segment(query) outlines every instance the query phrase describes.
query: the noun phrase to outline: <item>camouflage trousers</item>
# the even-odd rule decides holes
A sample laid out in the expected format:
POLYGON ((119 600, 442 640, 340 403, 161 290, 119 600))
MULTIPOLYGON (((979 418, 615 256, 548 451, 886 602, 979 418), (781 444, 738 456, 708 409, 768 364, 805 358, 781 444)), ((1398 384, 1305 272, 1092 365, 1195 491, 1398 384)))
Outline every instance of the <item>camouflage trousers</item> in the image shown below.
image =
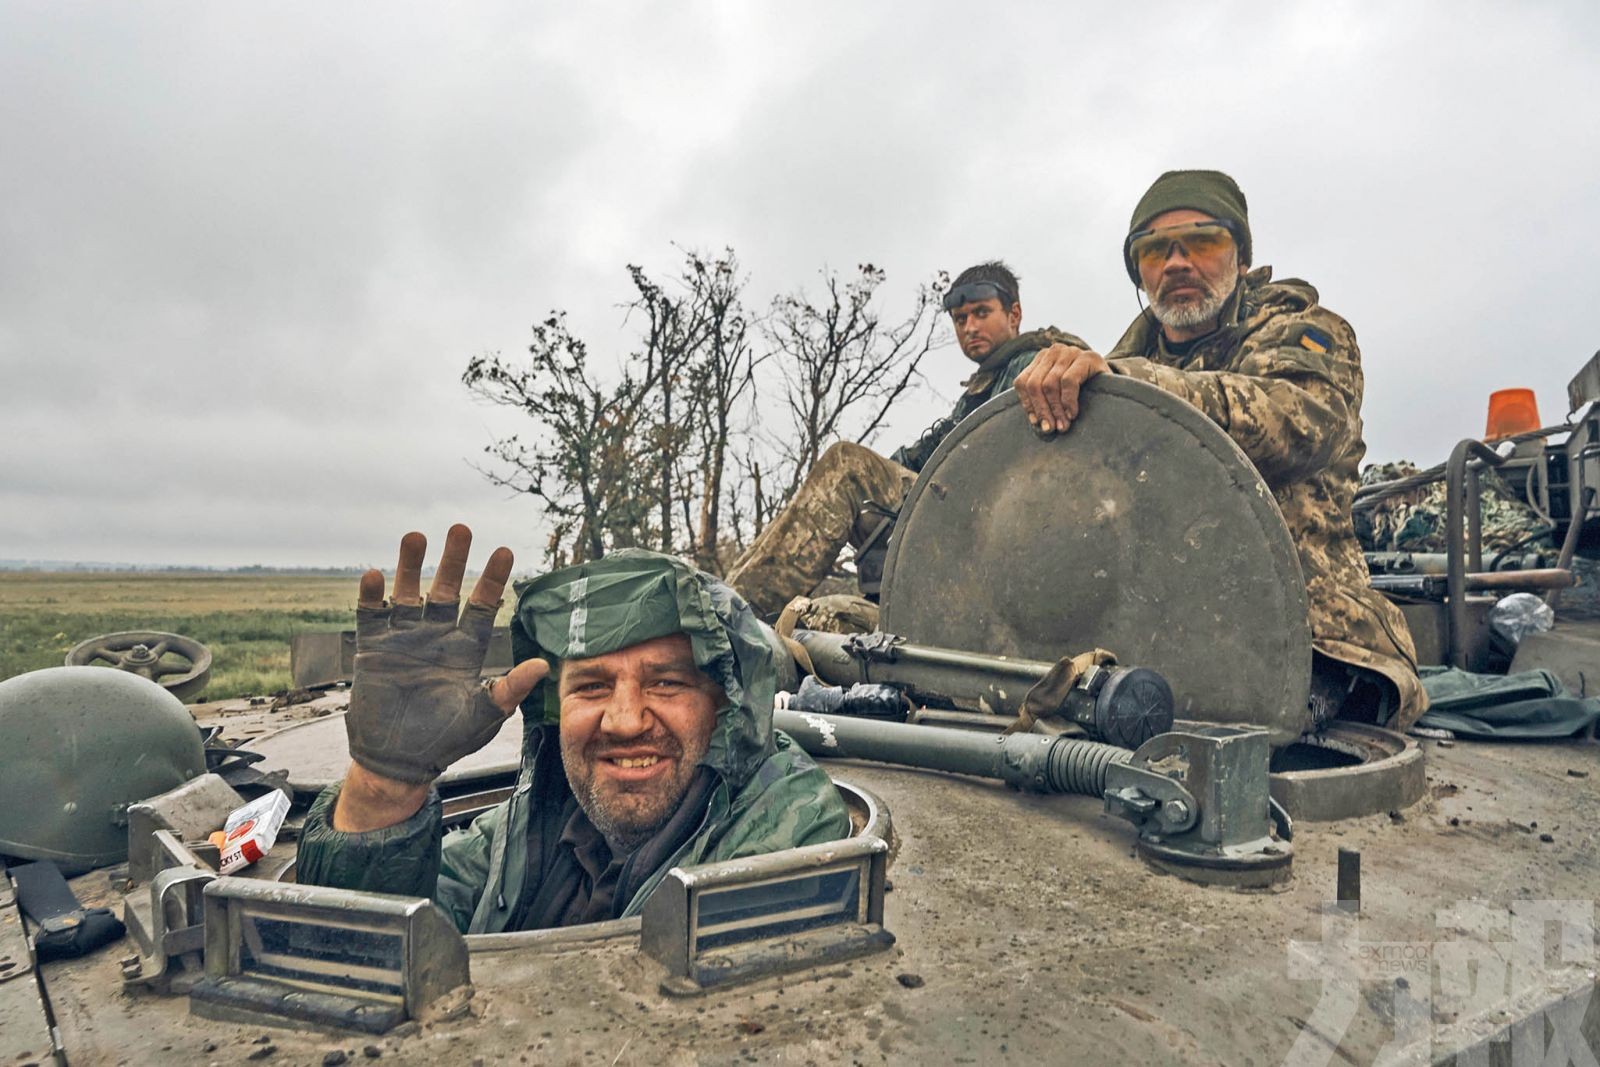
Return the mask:
POLYGON ((759 535, 728 572, 727 581, 762 615, 769 618, 781 611, 794 597, 807 595, 828 575, 846 543, 858 549, 877 529, 883 517, 867 507, 868 502, 892 509, 897 508, 914 481, 914 473, 863 446, 839 441, 822 454, 788 505, 759 535))

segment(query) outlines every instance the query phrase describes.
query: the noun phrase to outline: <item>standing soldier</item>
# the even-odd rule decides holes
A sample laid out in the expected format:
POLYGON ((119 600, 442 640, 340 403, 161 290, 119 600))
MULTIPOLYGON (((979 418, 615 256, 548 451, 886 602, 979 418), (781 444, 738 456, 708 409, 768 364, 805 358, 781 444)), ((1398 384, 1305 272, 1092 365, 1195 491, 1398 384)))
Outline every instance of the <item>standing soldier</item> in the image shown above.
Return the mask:
POLYGON ((1302 280, 1271 281, 1271 267, 1250 270, 1252 246, 1245 196, 1230 176, 1214 170, 1165 172, 1147 191, 1134 211, 1124 247, 1124 268, 1150 302, 1105 358, 1083 346, 1059 344, 1042 351, 1014 383, 1025 413, 1033 427, 1046 434, 1065 432, 1078 415, 1079 389, 1091 376, 1107 372, 1140 379, 1190 402, 1221 427, 1248 456, 1272 492, 1297 546, 1309 597, 1314 663, 1311 704, 1315 724, 1336 716, 1406 728, 1427 709, 1413 643, 1401 612, 1372 588, 1350 516, 1360 461, 1365 452, 1360 414, 1363 380, 1356 338, 1345 320, 1319 305, 1317 290, 1302 280))

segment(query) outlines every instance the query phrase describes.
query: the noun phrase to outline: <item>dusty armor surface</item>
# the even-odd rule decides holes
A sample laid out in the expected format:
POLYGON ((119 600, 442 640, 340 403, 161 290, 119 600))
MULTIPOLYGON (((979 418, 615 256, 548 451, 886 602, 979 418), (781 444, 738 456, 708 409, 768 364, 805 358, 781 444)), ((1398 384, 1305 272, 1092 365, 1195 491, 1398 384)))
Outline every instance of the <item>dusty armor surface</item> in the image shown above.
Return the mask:
MULTIPOLYGON (((830 763, 835 775, 870 789, 894 814, 896 846, 881 921, 895 942, 883 951, 687 997, 667 991, 663 966, 645 950, 642 920, 466 939, 475 996, 384 1034, 343 1031, 290 1018, 244 1023, 197 1016, 187 995, 123 991, 118 947, 42 969, 54 1018, 71 1062, 368 1062, 411 1064, 582 1061, 641 1065, 794 1061, 884 1063, 1014 1062, 1185 1063, 1373 1062, 1386 1048, 1405 1062, 1448 1063, 1455 1053, 1486 1056, 1518 1027, 1552 1020, 1571 1042, 1591 1043, 1600 1026, 1582 1013, 1594 983, 1593 920, 1574 911, 1559 954, 1530 962, 1520 955, 1508 909, 1589 900, 1597 863, 1589 826, 1600 807, 1593 778, 1573 778, 1566 769, 1592 755, 1557 746, 1461 745, 1443 748, 1427 743, 1431 794, 1398 820, 1382 812, 1296 833, 1296 875, 1275 891, 1240 893, 1161 875, 1130 855, 1131 832, 1094 797, 1024 795, 958 775, 862 763, 830 763), (1358 910, 1333 906, 1341 850, 1359 850, 1365 876, 1358 910), (1494 992, 1469 980, 1468 964, 1501 968, 1494 992), (1444 917, 1461 902, 1473 902, 1478 920, 1451 925, 1444 917), (1413 959, 1401 973, 1376 954, 1403 952, 1413 959), (1040 1007, 1043 982, 1059 1005, 1040 1007)), ((86 905, 115 901, 104 871, 72 883, 86 905)), ((42 1058, 37 1041, 14 1048, 42 1058)))
POLYGON ((53 861, 72 873, 121 861, 127 857, 126 806, 168 790, 205 771, 201 739, 193 718, 178 698, 146 678, 116 670, 66 666, 31 672, 0 682, 0 855, 53 861))

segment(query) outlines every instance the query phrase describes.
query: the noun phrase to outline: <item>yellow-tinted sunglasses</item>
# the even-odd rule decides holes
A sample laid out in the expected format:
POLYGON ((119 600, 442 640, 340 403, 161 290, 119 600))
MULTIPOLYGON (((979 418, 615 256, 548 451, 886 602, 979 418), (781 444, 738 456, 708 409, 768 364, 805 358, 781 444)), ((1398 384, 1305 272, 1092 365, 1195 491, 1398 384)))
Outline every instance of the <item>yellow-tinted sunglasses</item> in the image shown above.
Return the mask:
POLYGON ((1153 229, 1138 230, 1130 234, 1125 243, 1125 261, 1132 267, 1156 269, 1165 262, 1174 243, 1180 245, 1190 259, 1210 257, 1226 253, 1229 248, 1237 245, 1237 237, 1233 224, 1224 220, 1200 221, 1153 229))

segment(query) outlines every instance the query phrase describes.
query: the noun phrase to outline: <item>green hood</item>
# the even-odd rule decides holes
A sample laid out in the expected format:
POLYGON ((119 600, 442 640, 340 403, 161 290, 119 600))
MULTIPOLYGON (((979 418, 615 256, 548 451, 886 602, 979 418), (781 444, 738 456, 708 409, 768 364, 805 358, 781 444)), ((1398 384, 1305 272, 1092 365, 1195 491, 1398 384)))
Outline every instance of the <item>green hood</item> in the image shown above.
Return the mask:
POLYGON ((719 580, 669 555, 629 548, 595 561, 557 570, 517 585, 518 602, 510 630, 515 661, 538 657, 551 662, 552 677, 538 686, 522 706, 526 724, 559 723, 559 703, 554 679, 562 660, 594 657, 680 631, 689 637, 697 666, 721 686, 728 700, 718 711, 717 723, 704 762, 738 789, 775 750, 772 718, 777 672, 773 647, 754 613, 734 591, 719 580))

